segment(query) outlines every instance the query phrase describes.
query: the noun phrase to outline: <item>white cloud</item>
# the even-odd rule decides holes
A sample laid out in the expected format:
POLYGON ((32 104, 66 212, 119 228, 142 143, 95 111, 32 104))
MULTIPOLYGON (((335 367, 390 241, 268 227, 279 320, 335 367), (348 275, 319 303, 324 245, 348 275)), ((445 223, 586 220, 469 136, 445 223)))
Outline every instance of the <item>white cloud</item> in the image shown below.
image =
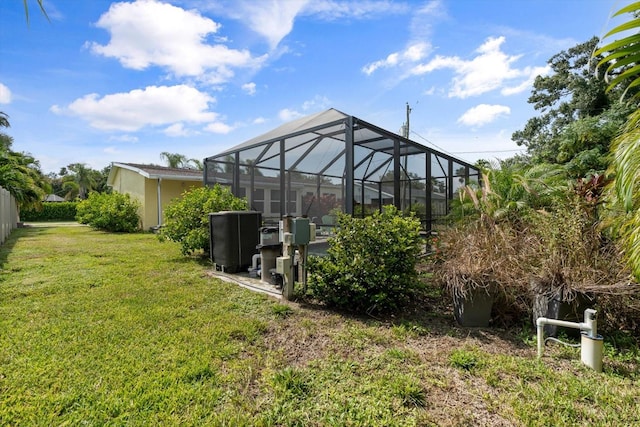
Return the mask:
POLYGON ((9 88, 5 85, 1 83, 0 84, 0 104, 7 104, 11 103, 12 99, 12 94, 9 88))
POLYGON ((308 112, 315 110, 322 110, 327 108, 331 105, 331 101, 325 96, 316 95, 313 99, 303 102, 302 107, 303 111, 308 112))
POLYGON ((326 20, 332 21, 340 19, 368 19, 377 16, 383 16, 393 14, 406 13, 409 9, 409 5, 403 2, 395 2, 387 0, 377 1, 373 0, 365 1, 347 1, 325 0, 315 0, 307 2, 304 13, 308 15, 315 15, 326 20))
POLYGON ((285 1, 271 0, 263 0, 259 1, 251 0, 245 0, 237 3, 242 12, 243 20, 252 30, 265 38, 268 42, 271 49, 275 49, 283 38, 287 36, 293 29, 294 21, 296 17, 304 7, 308 0, 289 0, 285 1))
POLYGON ((502 95, 509 95, 521 92, 527 89, 537 74, 544 71, 544 67, 527 67, 523 69, 513 68, 513 64, 520 59, 520 55, 508 55, 501 50, 501 46, 506 41, 504 37, 489 37, 476 51, 477 55, 472 60, 465 60, 456 56, 448 57, 439 55, 427 63, 418 65, 411 70, 412 75, 422 75, 440 69, 448 68, 454 70, 454 76, 452 80, 452 86, 448 93, 449 97, 465 98, 482 94, 494 90, 502 88, 502 95), (502 87, 510 81, 518 81, 514 86, 502 87))
POLYGON ((421 60, 430 52, 431 46, 425 42, 418 42, 409 45, 402 51, 389 54, 385 59, 379 60, 364 66, 362 70, 365 74, 370 75, 380 68, 390 68, 408 64, 412 64, 421 60))
POLYGON ((263 117, 258 117, 252 121, 252 124, 261 124, 266 123, 267 120, 263 117))
POLYGON ((192 87, 183 85, 175 86, 150 86, 142 90, 138 89, 125 93, 119 93, 108 95, 100 98, 98 94, 89 94, 74 101, 66 107, 52 106, 51 111, 57 114, 67 114, 77 116, 89 122, 91 126, 103 130, 119 130, 129 132, 138 130, 146 126, 157 126, 177 123, 182 121, 196 123, 215 121, 217 117, 217 113, 208 111, 209 104, 215 102, 215 98, 192 87))
POLYGON ((123 142, 128 143, 137 143, 139 140, 139 138, 135 136, 129 135, 121 135, 119 136, 113 136, 109 137, 109 141, 123 142))
POLYGON ((435 94, 436 90, 436 88, 437 87, 433 86, 423 92, 424 95, 429 96, 435 94))
POLYGON ((551 66, 547 65, 543 67, 526 67, 522 73, 529 76, 519 84, 515 86, 505 87, 501 90, 501 94, 507 96, 516 94, 521 93, 531 88, 537 76, 544 76, 548 75, 552 71, 551 66))
POLYGON ((213 2, 206 0, 196 1, 199 9, 210 11, 217 14, 223 14, 248 26, 251 30, 260 35, 267 41, 271 50, 276 50, 281 42, 293 29, 296 18, 303 15, 326 21, 333 21, 349 19, 370 19, 396 14, 408 13, 412 7, 405 2, 396 2, 388 0, 345 1, 333 0, 220 0, 213 2))
POLYGON ((166 135, 172 137, 182 137, 187 136, 190 134, 189 130, 185 128, 183 123, 175 123, 164 129, 165 136, 166 135))
POLYGON ((279 111, 278 115, 279 119, 286 122, 289 121, 302 117, 304 114, 301 113, 297 111, 289 109, 283 109, 279 111))
POLYGON ((207 125, 204 129, 205 131, 218 134, 227 134, 231 132, 234 128, 234 127, 228 125, 222 122, 218 121, 218 122, 211 123, 207 125))
POLYGON ((206 37, 219 31, 221 25, 193 11, 188 11, 172 5, 152 0, 139 0, 133 3, 114 3, 99 19, 96 25, 110 32, 111 37, 108 44, 102 45, 94 42, 86 44, 94 53, 117 59, 124 67, 139 70, 143 70, 150 66, 165 67, 177 76, 198 76, 210 83, 221 83, 229 80, 234 75, 232 67, 256 67, 266 58, 253 58, 249 51, 231 49, 222 44, 206 44, 206 37))
POLYGON ((313 99, 303 102, 300 109, 301 111, 286 108, 279 111, 278 116, 280 120, 285 121, 289 121, 305 116, 303 115, 311 114, 314 112, 326 109, 331 105, 331 101, 325 96, 316 95, 313 99))
POLYGON ((386 58, 372 62, 362 67, 362 72, 369 75, 382 68, 392 68, 399 67, 403 69, 414 67, 416 63, 426 58, 432 50, 431 44, 427 41, 432 31, 432 26, 435 21, 444 15, 444 9, 440 0, 435 0, 426 3, 413 12, 409 28, 410 37, 405 49, 389 54, 386 58))
POLYGON ((249 95, 254 95, 256 92, 256 85, 254 82, 250 82, 242 85, 242 90, 243 90, 249 95))
POLYGON ((501 105, 496 105, 480 104, 466 111, 456 122, 469 126, 482 126, 492 122, 501 116, 509 115, 511 113, 511 109, 507 106, 501 105))

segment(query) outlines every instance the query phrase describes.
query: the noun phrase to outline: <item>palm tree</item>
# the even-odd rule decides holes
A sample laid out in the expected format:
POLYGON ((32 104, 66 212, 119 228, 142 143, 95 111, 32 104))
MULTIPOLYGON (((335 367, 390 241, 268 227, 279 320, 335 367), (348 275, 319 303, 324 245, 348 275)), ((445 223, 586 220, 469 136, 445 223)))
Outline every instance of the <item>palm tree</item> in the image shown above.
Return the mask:
POLYGON ((72 192, 77 189, 77 194, 80 199, 87 199, 89 191, 94 189, 96 185, 92 169, 88 168, 84 163, 75 163, 68 166, 68 169, 74 173, 72 176, 74 185, 64 183, 62 187, 72 192))
POLYGON ((160 158, 165 161, 168 167, 173 168, 183 168, 190 161, 185 155, 177 153, 162 152, 160 154, 160 158))
MULTIPOLYGON (((48 20, 50 19, 49 18, 43 4, 44 0, 36 0, 38 4, 41 11, 46 18, 48 20)), ((29 15, 28 0, 23 0, 25 10, 26 18, 27 23, 29 23, 29 15)))
MULTIPOLYGON (((31 155, 12 151, 13 138, 6 134, 0 132, 0 186, 9 191, 14 197, 21 208, 25 208, 37 206, 48 192, 50 188, 40 169, 40 165, 31 155)), ((7 115, 0 112, 0 127, 10 127, 7 115)))
POLYGON ((8 151, 2 151, 0 154, 0 186, 10 192, 14 197, 20 208, 31 208, 39 205, 49 190, 49 186, 40 170, 39 164, 33 157, 27 154, 8 151))
POLYGON ((188 160, 187 167, 192 168, 199 170, 203 170, 203 165, 202 161, 194 158, 188 160))
MULTIPOLYGON (((640 109, 636 109, 629 117, 623 131, 613 142, 610 150, 612 159, 608 172, 613 178, 604 194, 613 217, 611 228, 620 239, 625 250, 627 259, 636 279, 640 281, 640 154, 640 109)), ((607 90, 610 91, 621 86, 624 90, 622 97, 634 102, 640 101, 640 42, 640 21, 637 17, 640 13, 640 2, 635 2, 615 12, 614 16, 630 14, 629 20, 615 27, 605 35, 602 39, 636 30, 631 34, 610 42, 594 52, 593 57, 603 55, 597 67, 606 66, 605 77, 609 83, 607 90)))
POLYGON ((10 124, 8 120, 8 115, 5 113, 0 111, 0 127, 10 127, 10 124))

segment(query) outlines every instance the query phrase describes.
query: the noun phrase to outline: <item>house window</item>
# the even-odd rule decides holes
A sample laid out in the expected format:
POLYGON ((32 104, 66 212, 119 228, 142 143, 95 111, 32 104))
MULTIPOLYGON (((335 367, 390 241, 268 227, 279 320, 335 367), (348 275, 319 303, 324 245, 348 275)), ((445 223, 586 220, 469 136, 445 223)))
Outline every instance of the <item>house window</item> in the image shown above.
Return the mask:
POLYGON ((287 212, 290 213, 297 213, 297 195, 296 191, 290 191, 289 193, 288 206, 287 212))
POLYGON ((264 189, 254 189, 250 208, 253 210, 257 211, 264 212, 264 189))
POLYGON ((280 197, 281 193, 280 190, 272 189, 270 192, 270 212, 275 214, 276 213, 280 214, 280 197))
MULTIPOLYGON (((271 197, 270 201, 271 213, 280 213, 281 195, 280 190, 272 189, 270 193, 271 197)), ((289 196, 288 205, 285 213, 292 214, 297 213, 297 192, 293 190, 289 192, 289 196)))

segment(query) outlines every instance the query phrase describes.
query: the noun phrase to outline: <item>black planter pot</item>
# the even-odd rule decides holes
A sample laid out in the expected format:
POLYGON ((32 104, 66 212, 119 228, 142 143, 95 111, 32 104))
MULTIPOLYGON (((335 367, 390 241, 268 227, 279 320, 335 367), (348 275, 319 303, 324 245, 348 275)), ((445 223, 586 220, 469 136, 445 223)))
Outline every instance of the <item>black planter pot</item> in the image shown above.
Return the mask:
POLYGON ((460 295, 453 291, 454 317, 459 325, 466 327, 485 327, 489 326, 494 298, 488 289, 477 287, 466 291, 464 295, 460 295))
MULTIPOLYGON (((573 322, 582 322, 584 319, 584 312, 587 308, 591 308, 595 302, 593 297, 587 294, 579 292, 574 292, 568 293, 561 290, 557 290, 544 293, 540 292, 534 294, 533 301, 533 314, 532 319, 534 328, 536 328, 536 322, 539 317, 562 320, 573 322)), ((566 328, 553 325, 544 325, 544 334, 548 336, 556 337, 561 330, 568 336, 580 338, 580 329, 566 328)))

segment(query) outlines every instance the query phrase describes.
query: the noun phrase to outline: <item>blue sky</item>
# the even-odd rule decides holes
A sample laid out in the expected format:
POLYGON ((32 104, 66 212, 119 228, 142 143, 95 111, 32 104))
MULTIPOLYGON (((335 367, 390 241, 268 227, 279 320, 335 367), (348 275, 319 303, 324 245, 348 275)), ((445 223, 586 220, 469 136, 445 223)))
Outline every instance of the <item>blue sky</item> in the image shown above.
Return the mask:
POLYGON ((50 23, 41 15, 35 0, 29 0, 30 20, 26 23, 23 0, 0 0, 0 110, 9 115, 14 150, 32 153, 40 162, 44 172, 58 172, 61 167, 78 162, 99 170, 115 161, 162 164, 160 152, 180 153, 201 160, 303 115, 334 108, 394 132, 400 132, 409 102, 411 139, 467 160, 507 158, 523 150, 509 139, 535 112, 527 102, 534 76, 548 72, 546 61, 555 54, 603 33, 614 24, 607 17, 629 1, 607 0, 429 0, 425 1, 253 0, 158 0, 118 1, 44 0, 50 23))

